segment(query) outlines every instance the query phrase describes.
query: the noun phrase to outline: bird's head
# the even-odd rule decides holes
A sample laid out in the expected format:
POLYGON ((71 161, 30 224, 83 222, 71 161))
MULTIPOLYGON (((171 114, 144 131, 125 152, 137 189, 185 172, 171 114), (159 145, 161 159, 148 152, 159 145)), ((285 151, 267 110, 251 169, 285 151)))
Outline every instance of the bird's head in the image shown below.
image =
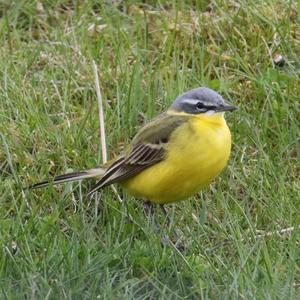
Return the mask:
POLYGON ((216 115, 223 115, 223 112, 228 111, 232 111, 237 109, 237 107, 225 103, 225 101, 221 95, 214 91, 208 88, 204 87, 193 89, 177 97, 171 106, 170 111, 183 114, 204 116, 208 117, 216 115))

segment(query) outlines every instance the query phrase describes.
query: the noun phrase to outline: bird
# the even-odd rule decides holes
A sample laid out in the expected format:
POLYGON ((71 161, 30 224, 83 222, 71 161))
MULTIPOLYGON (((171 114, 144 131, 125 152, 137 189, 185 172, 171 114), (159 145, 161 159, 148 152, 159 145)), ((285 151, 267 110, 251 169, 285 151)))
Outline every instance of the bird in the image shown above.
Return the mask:
POLYGON ((178 96, 167 110, 142 127, 133 138, 127 148, 116 158, 97 168, 64 174, 32 185, 27 188, 32 189, 45 187, 51 184, 55 185, 66 182, 98 177, 98 181, 88 193, 88 197, 105 187, 115 183, 119 184, 134 197, 143 199, 146 203, 163 205, 180 201, 195 195, 208 185, 218 176, 228 163, 231 150, 231 134, 224 117, 224 113, 234 111, 237 107, 227 103, 219 93, 207 87, 200 87, 188 91, 178 96))

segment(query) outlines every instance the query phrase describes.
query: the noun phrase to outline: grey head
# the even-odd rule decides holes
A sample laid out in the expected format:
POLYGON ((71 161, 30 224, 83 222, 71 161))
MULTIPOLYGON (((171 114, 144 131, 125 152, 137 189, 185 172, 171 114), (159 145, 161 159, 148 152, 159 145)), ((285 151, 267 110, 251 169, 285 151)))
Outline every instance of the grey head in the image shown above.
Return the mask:
POLYGON ((178 112, 182 112, 190 114, 196 114, 207 113, 212 114, 216 112, 232 111, 238 108, 231 105, 226 104, 222 96, 213 90, 205 87, 201 87, 199 88, 193 89, 177 97, 169 109, 178 112))

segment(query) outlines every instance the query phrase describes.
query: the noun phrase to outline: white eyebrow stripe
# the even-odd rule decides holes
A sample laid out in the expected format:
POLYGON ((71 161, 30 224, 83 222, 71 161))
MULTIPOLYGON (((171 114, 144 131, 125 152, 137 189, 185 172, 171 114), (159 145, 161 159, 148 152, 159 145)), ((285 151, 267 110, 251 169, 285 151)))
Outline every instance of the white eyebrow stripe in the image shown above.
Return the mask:
POLYGON ((184 99, 183 98, 182 103, 197 104, 198 102, 202 102, 201 101, 197 99, 187 98, 188 99, 184 99))
POLYGON ((205 106, 214 106, 217 104, 213 103, 209 102, 209 103, 202 101, 198 99, 188 98, 185 99, 184 100, 183 98, 182 103, 186 104, 190 104, 195 105, 200 102, 201 103, 205 106))

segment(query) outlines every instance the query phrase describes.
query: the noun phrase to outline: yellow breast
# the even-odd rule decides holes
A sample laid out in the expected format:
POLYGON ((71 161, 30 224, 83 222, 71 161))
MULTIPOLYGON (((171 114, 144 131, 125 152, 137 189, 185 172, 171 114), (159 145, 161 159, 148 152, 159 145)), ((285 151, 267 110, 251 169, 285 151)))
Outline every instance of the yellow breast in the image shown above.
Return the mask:
POLYGON ((189 117, 189 121, 175 130, 171 137, 168 145, 166 159, 163 161, 145 170, 136 176, 123 183, 124 187, 133 195, 137 197, 141 197, 154 203, 158 203, 163 204, 178 201, 191 196, 199 192, 202 188, 210 183, 222 170, 225 167, 229 157, 231 148, 231 136, 225 120, 222 114, 217 114, 214 116, 193 116, 189 117))

